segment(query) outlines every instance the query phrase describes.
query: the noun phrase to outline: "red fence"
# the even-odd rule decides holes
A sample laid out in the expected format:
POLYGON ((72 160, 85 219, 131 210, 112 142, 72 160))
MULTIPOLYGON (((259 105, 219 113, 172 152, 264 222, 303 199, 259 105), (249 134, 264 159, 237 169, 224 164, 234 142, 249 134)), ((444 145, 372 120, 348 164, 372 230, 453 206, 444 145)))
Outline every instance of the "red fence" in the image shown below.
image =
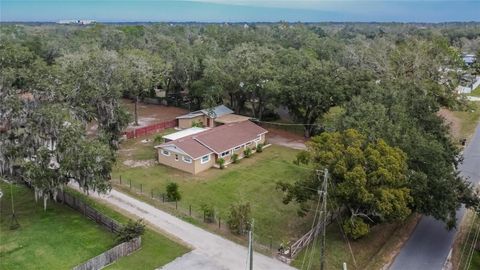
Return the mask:
POLYGON ((164 130, 168 128, 172 128, 176 127, 177 123, 177 119, 172 119, 174 120, 171 120, 155 124, 139 128, 129 131, 124 132, 123 134, 126 135, 127 139, 130 139, 158 132, 164 130))

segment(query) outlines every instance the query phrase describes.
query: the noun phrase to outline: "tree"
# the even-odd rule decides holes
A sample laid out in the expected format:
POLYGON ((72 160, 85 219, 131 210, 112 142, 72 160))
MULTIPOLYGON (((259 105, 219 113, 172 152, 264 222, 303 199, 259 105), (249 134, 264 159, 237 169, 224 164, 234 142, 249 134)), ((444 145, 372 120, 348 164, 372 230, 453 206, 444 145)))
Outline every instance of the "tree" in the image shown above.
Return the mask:
POLYGON ((359 96, 354 98, 345 105, 345 112, 340 119, 338 129, 343 130, 353 128, 358 130, 373 140, 382 139, 392 146, 400 148, 407 156, 407 162, 410 173, 409 186, 413 200, 412 209, 423 214, 430 215, 447 223, 449 227, 455 226, 455 214, 461 202, 468 200, 471 190, 465 180, 460 177, 455 170, 460 159, 458 149, 452 142, 448 132, 448 128, 436 113, 439 108, 435 94, 411 82, 398 83, 390 81, 386 81, 359 96))
POLYGON ((149 93, 150 89, 152 89, 154 85, 153 74, 153 69, 150 64, 146 59, 147 55, 143 51, 137 50, 131 50, 123 53, 122 58, 123 61, 122 66, 122 85, 128 94, 134 96, 135 102, 134 113, 135 125, 139 126, 138 121, 138 104, 140 96, 144 96, 149 93))
POLYGON ((247 201, 247 203, 241 203, 230 206, 230 211, 227 223, 232 233, 239 235, 245 234, 250 228, 251 224, 250 225, 251 219, 251 210, 250 205, 247 201))
POLYGON ((332 107, 339 104, 345 99, 345 95, 342 77, 344 70, 333 62, 327 61, 319 61, 313 55, 303 51, 288 49, 279 52, 280 62, 283 68, 277 77, 278 83, 281 87, 281 91, 282 103, 286 105, 290 113, 296 120, 304 125, 305 137, 310 137, 315 129, 317 119, 332 107))
POLYGON ((0 95, 2 99, 2 106, 0 106, 0 123, 5 123, 6 127, 0 134, 0 176, 26 181, 34 187, 36 198, 42 197, 45 205, 50 196, 55 199, 58 192, 71 181, 78 183, 83 190, 104 192, 109 189, 110 174, 115 157, 114 152, 120 132, 125 126, 125 114, 118 105, 119 94, 116 90, 114 82, 115 70, 112 64, 112 55, 107 54, 95 55, 69 56, 58 61, 61 65, 48 65, 41 59, 32 55, 29 51, 21 47, 12 48, 0 47, 6 50, 2 58, 0 95), (96 120, 99 124, 98 136, 92 138, 86 135, 86 124, 96 120), (75 69, 70 69, 73 59, 75 59, 75 69))
MULTIPOLYGON (((306 155, 300 154, 300 162, 311 162, 316 170, 328 169, 331 182, 329 190, 329 204, 337 205, 341 209, 345 209, 348 213, 348 224, 355 224, 363 229, 347 230, 355 239, 369 232, 366 226, 360 224, 365 223, 374 224, 389 221, 405 219, 411 212, 410 206, 412 199, 408 185, 408 178, 406 156, 400 149, 388 146, 382 139, 371 141, 354 129, 349 129, 343 132, 326 132, 312 138, 308 145, 308 160, 305 160, 306 155)), ((288 203, 293 199, 301 204, 303 213, 307 210, 308 201, 315 199, 321 183, 315 174, 309 179, 302 179, 293 184, 279 183, 279 187, 286 193, 284 202, 288 203)))
POLYGON ((177 183, 171 182, 173 183, 169 183, 166 187, 166 196, 168 201, 180 201, 181 199, 181 195, 179 191, 179 187, 177 183))

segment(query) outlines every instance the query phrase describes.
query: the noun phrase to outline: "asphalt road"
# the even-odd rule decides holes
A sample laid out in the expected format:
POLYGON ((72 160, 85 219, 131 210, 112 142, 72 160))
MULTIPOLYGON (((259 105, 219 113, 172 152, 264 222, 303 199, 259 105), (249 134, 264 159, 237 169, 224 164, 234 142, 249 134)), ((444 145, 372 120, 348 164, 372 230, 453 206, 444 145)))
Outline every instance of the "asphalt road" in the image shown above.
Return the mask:
MULTIPOLYGON (((419 223, 405 245, 400 252, 391 266, 389 270, 438 270, 442 269, 452 246, 456 232, 455 230, 449 231, 445 229, 445 225, 441 222, 436 220, 432 217, 424 216, 419 223)), ((464 161, 459 168, 462 176, 466 177, 470 181, 477 184, 480 180, 480 123, 476 129, 476 133, 464 151, 464 161)), ((457 211, 457 222, 459 222, 464 215, 465 209, 462 208, 457 211)))

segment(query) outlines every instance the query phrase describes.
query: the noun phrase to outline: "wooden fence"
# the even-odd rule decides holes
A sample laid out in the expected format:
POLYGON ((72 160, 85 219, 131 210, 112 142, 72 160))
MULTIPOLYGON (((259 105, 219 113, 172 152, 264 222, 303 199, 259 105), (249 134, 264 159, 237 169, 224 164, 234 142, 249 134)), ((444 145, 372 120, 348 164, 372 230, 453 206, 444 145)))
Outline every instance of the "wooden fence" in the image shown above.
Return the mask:
POLYGON ((178 120, 174 119, 172 120, 166 121, 159 123, 139 128, 137 128, 133 130, 123 132, 123 136, 124 135, 129 139, 136 138, 142 136, 148 135, 154 133, 164 130, 168 128, 173 128, 177 126, 177 121, 178 120))
POLYGON ((137 237, 128 242, 124 242, 101 254, 73 268, 73 270, 96 270, 101 269, 108 265, 112 263, 121 257, 130 255, 132 253, 137 250, 141 247, 141 237, 137 237))
POLYGON ((97 223, 105 227, 113 233, 118 233, 122 226, 116 221, 106 216, 97 210, 93 208, 83 201, 72 195, 68 193, 64 192, 60 192, 57 196, 57 201, 62 202, 72 208, 82 213, 87 217, 93 220, 97 223))

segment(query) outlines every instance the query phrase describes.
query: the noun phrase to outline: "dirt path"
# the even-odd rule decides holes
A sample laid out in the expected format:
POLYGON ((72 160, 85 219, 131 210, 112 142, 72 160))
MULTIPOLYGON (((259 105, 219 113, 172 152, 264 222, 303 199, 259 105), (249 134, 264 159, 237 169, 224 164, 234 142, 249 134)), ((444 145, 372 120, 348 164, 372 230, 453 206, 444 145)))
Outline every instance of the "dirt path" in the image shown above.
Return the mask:
MULTIPOLYGON (((143 219, 160 230, 165 232, 181 240, 192 247, 193 251, 177 259, 161 268, 171 270, 184 270, 188 269, 203 270, 222 270, 220 269, 245 270, 247 259, 247 248, 202 229, 136 199, 113 189, 108 195, 99 195, 95 193, 89 194, 94 198, 105 202, 117 208, 143 219)), ((294 268, 277 260, 255 252, 254 257, 254 269, 258 269, 293 270, 294 268)))
POLYGON ((451 135, 455 138, 460 138, 461 132, 461 119, 460 119, 454 115, 451 111, 445 108, 441 108, 438 113, 438 115, 439 115, 445 119, 445 121, 449 126, 451 135))

